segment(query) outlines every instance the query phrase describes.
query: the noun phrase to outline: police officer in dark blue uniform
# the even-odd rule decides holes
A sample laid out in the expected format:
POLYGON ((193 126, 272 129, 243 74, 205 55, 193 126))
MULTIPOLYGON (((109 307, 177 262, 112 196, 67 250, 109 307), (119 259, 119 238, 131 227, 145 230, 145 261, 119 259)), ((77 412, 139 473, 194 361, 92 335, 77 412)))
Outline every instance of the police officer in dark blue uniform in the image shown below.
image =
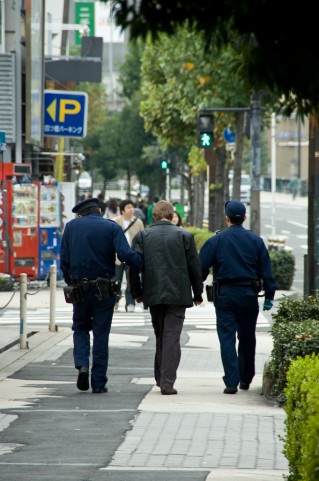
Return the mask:
POLYGON ((110 220, 104 219, 98 206, 99 200, 95 198, 89 198, 78 203, 72 210, 78 216, 66 224, 61 243, 61 267, 67 287, 65 291, 66 300, 73 303, 73 341, 74 347, 73 354, 75 367, 78 371, 77 386, 80 391, 87 391, 89 387, 90 341, 90 330, 93 332, 93 354, 91 374, 91 385, 93 393, 103 393, 107 392, 108 343, 114 308, 116 290, 120 288, 115 277, 115 254, 123 262, 136 268, 141 268, 143 264, 141 256, 130 248, 121 226, 110 220))
POLYGON ((238 384, 241 389, 248 390, 255 373, 256 324, 259 311, 258 293, 262 279, 265 298, 263 310, 268 310, 272 307, 276 287, 272 273, 270 256, 262 238, 251 231, 245 229, 242 224, 246 218, 246 209, 244 204, 237 200, 230 200, 225 205, 225 216, 228 229, 217 234, 206 241, 202 247, 199 255, 202 267, 203 280, 207 277, 212 266, 217 288, 217 295, 214 301, 217 320, 217 331, 220 343, 221 355, 224 371, 225 394, 235 394, 238 390, 238 384), (238 354, 236 348, 236 332, 238 336, 238 354))

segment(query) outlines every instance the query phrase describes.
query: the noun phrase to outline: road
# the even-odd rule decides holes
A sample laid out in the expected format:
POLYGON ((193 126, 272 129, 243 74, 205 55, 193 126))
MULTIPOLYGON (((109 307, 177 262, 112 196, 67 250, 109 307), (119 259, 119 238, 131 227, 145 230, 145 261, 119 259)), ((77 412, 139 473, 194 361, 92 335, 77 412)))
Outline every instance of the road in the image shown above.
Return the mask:
MULTIPOLYGON (((296 270, 293 282, 292 289, 303 295, 304 277, 304 257, 307 253, 308 249, 308 244, 307 198, 303 197, 298 197, 293 201, 291 195, 284 193, 282 194, 276 193, 275 216, 275 234, 286 238, 285 244, 287 248, 291 248, 292 252, 295 257, 295 266, 296 270)), ((265 239, 266 243, 273 230, 272 219, 273 208, 272 203, 272 197, 270 192, 261 192, 260 200, 261 206, 260 221, 261 229, 261 236, 265 239)), ((249 206, 247 212, 249 217, 249 206)))

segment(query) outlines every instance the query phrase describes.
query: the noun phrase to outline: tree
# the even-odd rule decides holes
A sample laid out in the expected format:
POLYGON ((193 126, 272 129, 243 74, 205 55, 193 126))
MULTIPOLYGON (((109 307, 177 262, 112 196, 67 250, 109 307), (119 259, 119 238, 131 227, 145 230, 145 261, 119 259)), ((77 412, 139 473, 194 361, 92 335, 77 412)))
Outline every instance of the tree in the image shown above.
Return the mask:
MULTIPOLYGON (((202 107, 247 107, 249 103, 249 94, 245 90, 239 70, 236 75, 232 72, 233 66, 237 61, 238 55, 230 46, 221 50, 212 45, 209 50, 205 49, 205 41, 202 35, 189 28, 186 21, 184 26, 178 28, 175 37, 170 37, 161 33, 155 43, 147 42, 142 59, 142 75, 141 90, 143 97, 141 104, 141 113, 145 121, 145 129, 155 134, 162 149, 170 149, 182 146, 192 153, 190 157, 190 171, 192 175, 200 176, 201 171, 206 171, 207 167, 206 162, 192 165, 192 160, 198 158, 193 149, 196 137, 195 133, 196 119, 202 107), (202 170, 198 170, 200 164, 202 170)), ((220 208, 224 203, 224 187, 228 180, 228 171, 231 164, 226 162, 225 142, 222 134, 225 127, 230 123, 234 124, 234 113, 217 113, 215 117, 215 145, 219 153, 214 160, 220 164, 217 170, 220 175, 218 181, 214 178, 210 185, 219 200, 216 205, 220 208)), ((200 226, 203 220, 193 210, 197 204, 202 214, 201 202, 189 192, 191 203, 192 221, 200 226)), ((214 211, 214 219, 219 219, 218 226, 223 222, 223 210, 214 211)), ((240 176, 242 151, 238 148, 239 182, 240 176)), ((204 189, 196 189, 196 191, 202 193, 204 189)))
POLYGON ((112 2, 116 23, 129 31, 132 38, 146 37, 149 32, 156 39, 161 31, 174 35, 178 27, 188 19, 197 32, 203 32, 207 45, 217 41, 219 45, 232 43, 242 56, 241 63, 247 88, 272 91, 281 101, 277 106, 283 108, 286 116, 296 111, 300 116, 318 112, 319 96, 319 58, 317 54, 317 21, 313 11, 312 4, 308 3, 301 8, 293 8, 288 0, 284 0, 278 3, 273 0, 265 0, 261 2, 253 2, 249 0, 225 0, 218 2, 207 0, 185 0, 181 2, 168 2, 164 0, 142 0, 135 2, 128 0, 103 0, 112 2), (302 24, 308 28, 306 35, 299 34, 302 24))

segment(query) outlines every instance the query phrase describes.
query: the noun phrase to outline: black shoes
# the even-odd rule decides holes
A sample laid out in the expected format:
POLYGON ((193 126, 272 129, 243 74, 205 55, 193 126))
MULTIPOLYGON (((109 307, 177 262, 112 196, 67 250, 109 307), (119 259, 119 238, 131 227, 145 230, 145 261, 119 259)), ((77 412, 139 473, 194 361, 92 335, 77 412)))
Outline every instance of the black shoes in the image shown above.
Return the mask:
POLYGON ((248 383, 240 382, 239 388, 242 390, 249 390, 250 384, 248 383))
POLYGON ((109 390, 105 387, 101 388, 98 388, 92 389, 92 393, 107 393, 108 391, 109 390))
POLYGON ((83 366, 79 368, 79 371, 77 381, 77 388, 82 391, 87 391, 89 388, 89 369, 86 367, 83 366))
POLYGON ((238 391, 237 387, 226 387, 223 392, 226 394, 234 394, 238 392, 238 391))
POLYGON ((162 387, 161 390, 161 394, 164 395, 175 395, 177 394, 177 390, 173 387, 168 387, 166 388, 162 387))

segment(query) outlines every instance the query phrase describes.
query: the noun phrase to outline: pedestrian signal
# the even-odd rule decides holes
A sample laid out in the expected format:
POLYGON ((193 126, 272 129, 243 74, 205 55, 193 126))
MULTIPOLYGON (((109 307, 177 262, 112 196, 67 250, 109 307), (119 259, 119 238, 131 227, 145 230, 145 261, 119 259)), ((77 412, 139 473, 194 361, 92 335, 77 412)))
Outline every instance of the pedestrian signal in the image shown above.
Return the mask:
POLYGON ((162 160, 161 164, 161 168, 163 169, 167 169, 168 167, 168 162, 166 160, 162 160))
POLYGON ((209 148, 213 147, 214 143, 214 116, 211 114, 207 114, 205 115, 200 115, 197 120, 197 143, 198 147, 203 148, 209 148))

